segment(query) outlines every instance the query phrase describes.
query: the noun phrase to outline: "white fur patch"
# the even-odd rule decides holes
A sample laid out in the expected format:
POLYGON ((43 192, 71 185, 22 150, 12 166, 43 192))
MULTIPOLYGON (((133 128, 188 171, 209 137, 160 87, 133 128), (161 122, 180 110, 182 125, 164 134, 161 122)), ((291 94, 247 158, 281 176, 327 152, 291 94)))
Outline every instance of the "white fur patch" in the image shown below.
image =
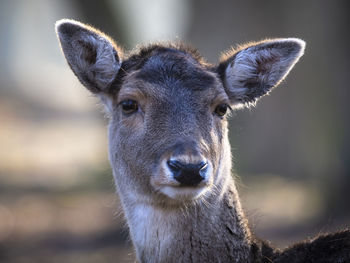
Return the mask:
POLYGON ((146 253, 152 251, 158 255, 148 255, 154 258, 159 258, 162 251, 166 251, 173 243, 173 237, 175 236, 173 224, 177 221, 175 220, 179 213, 168 213, 163 210, 159 210, 152 206, 142 203, 141 203, 134 206, 130 218, 129 216, 130 224, 130 230, 133 240, 133 241, 138 249, 137 252, 140 253, 146 253))
POLYGON ((193 200, 198 198, 204 194, 209 190, 207 186, 187 187, 181 187, 165 186, 160 189, 162 193, 171 198, 177 200, 185 200, 183 201, 189 200, 193 200))

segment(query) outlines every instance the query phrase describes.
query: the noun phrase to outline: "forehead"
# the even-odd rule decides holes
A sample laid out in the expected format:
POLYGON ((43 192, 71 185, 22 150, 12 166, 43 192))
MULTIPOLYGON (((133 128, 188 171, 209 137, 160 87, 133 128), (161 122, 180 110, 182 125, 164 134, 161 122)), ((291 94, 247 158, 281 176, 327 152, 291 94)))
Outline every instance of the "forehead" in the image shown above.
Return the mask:
POLYGON ((156 52, 140 61, 136 70, 126 76, 124 86, 131 88, 134 86, 139 89, 146 89, 145 92, 150 92, 146 87, 154 87, 157 89, 157 93, 174 93, 179 92, 186 94, 202 92, 210 94, 221 92, 220 83, 215 73, 209 69, 209 67, 196 59, 190 54, 179 50, 167 49, 160 52, 156 52), (146 85, 142 85, 143 82, 146 85), (144 86, 143 88, 139 86, 144 86))
POLYGON ((178 52, 171 51, 155 55, 149 58, 137 75, 138 79, 146 81, 153 84, 170 84, 175 81, 180 82, 188 88, 204 90, 213 85, 216 79, 213 73, 212 73, 207 70, 198 62, 189 55, 178 52))

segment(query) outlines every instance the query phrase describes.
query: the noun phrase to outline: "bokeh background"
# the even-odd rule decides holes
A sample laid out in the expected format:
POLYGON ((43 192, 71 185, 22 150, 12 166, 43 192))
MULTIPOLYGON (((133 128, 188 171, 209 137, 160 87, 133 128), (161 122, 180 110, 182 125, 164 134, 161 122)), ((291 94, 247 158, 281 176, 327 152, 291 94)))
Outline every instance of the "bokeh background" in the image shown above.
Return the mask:
POLYGON ((212 63, 216 63, 220 53, 234 44, 271 37, 299 37, 307 42, 306 53, 287 78, 271 95, 262 99, 254 109, 238 111, 230 120, 230 133, 240 193, 246 213, 256 234, 271 241, 279 247, 284 247, 294 241, 307 238, 321 232, 333 231, 350 225, 350 171, 349 74, 350 44, 349 31, 350 21, 348 1, 284 1, 260 0, 252 1, 166 0, 90 1, 0 0, 0 262, 133 262, 134 256, 114 186, 107 158, 106 121, 96 98, 92 97, 75 78, 61 54, 54 30, 55 21, 62 18, 73 18, 93 25, 110 35, 124 48, 130 49, 139 44, 157 40, 181 40, 194 46, 212 63))

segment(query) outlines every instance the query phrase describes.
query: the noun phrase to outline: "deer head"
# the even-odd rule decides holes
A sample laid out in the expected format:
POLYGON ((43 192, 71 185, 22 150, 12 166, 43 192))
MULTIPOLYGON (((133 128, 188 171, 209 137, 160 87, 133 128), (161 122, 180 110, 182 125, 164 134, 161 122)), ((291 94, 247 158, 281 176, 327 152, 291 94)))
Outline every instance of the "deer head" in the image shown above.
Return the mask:
POLYGON ((275 39, 247 44, 227 52, 215 66, 205 62, 195 50, 176 44, 154 45, 141 48, 128 56, 124 56, 121 49, 107 36, 93 28, 71 20, 62 20, 57 23, 56 28, 63 52, 71 68, 82 84, 101 99, 109 116, 109 157, 119 191, 124 203, 141 201, 156 205, 179 205, 196 201, 207 196, 220 194, 230 180, 231 158, 227 132, 227 113, 236 108, 250 106, 280 83, 303 54, 304 42, 298 39, 275 39))

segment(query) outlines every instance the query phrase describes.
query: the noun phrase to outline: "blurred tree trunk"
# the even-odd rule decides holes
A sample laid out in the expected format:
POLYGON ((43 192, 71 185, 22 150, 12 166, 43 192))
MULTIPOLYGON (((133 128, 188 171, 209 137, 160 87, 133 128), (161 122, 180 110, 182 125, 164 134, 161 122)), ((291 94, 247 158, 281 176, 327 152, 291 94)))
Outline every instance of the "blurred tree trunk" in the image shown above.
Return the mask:
POLYGON ((111 5, 110 1, 106 0, 102 0, 97 2, 92 0, 77 0, 72 2, 81 13, 83 16, 84 22, 90 24, 104 32, 108 35, 112 37, 119 45, 124 46, 129 46, 129 39, 127 31, 126 21, 124 21, 122 15, 111 5))

